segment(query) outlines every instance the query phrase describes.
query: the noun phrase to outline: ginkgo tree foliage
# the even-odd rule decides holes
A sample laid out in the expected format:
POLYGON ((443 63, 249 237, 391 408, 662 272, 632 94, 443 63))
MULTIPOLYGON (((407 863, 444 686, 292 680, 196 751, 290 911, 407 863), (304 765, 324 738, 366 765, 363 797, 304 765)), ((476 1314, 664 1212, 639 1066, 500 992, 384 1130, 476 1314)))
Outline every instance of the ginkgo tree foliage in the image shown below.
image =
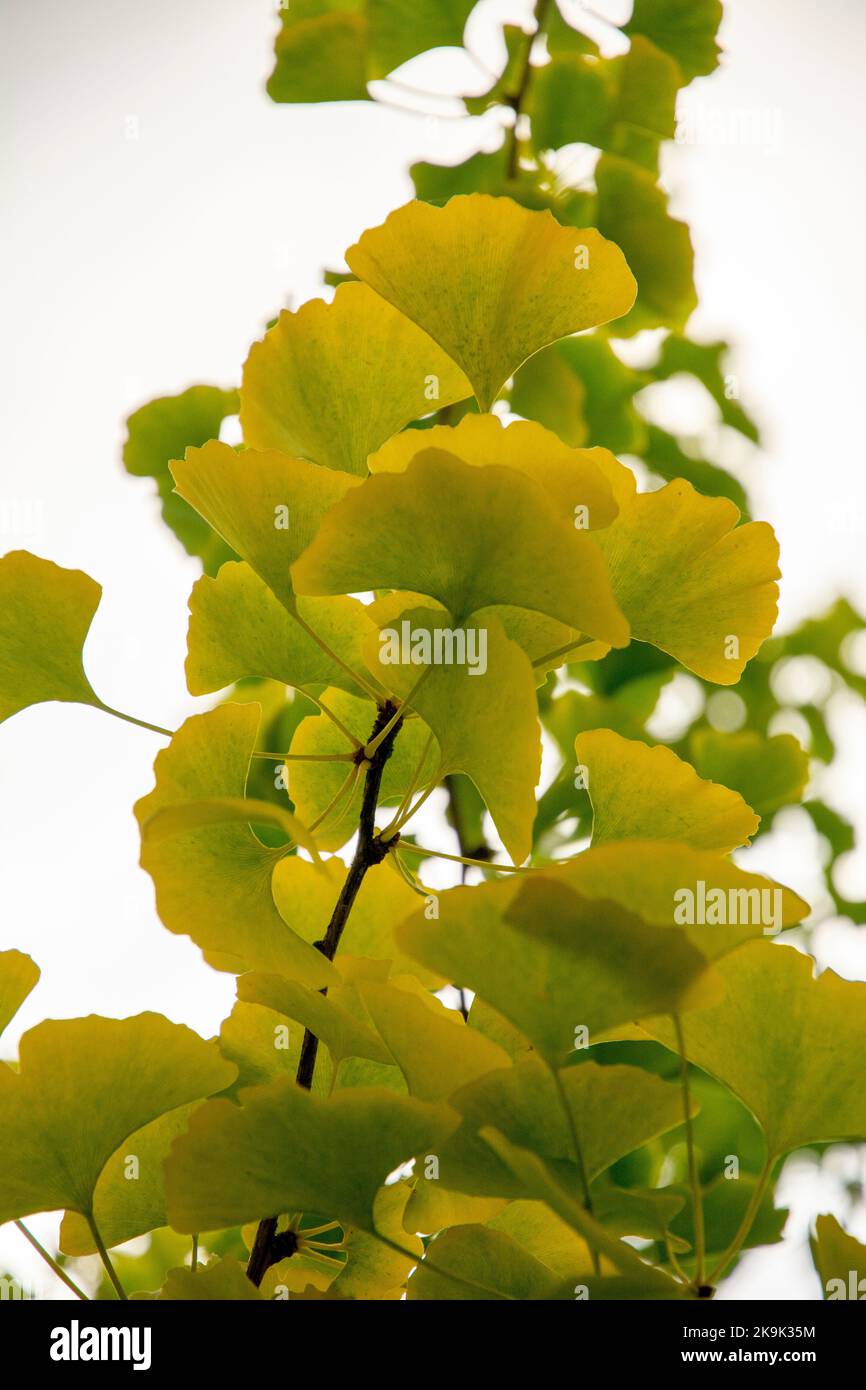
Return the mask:
MULTIPOLYGON (((671 135, 676 90, 716 64, 718 4, 636 0, 626 53, 606 59, 554 4, 535 7, 550 62, 518 31, 507 31, 508 64, 485 98, 467 98, 469 112, 497 104, 519 116, 498 154, 476 156, 459 169, 415 168, 417 197, 358 238, 334 295, 280 314, 251 348, 237 389, 198 386, 142 407, 130 418, 126 468, 156 479, 166 521, 204 568, 190 595, 186 679, 192 695, 219 697, 172 732, 108 707, 89 683, 81 652, 102 591, 93 578, 19 551, 0 558, 0 718, 52 699, 88 705, 149 728, 163 743, 135 809, 161 924, 199 946, 206 967, 237 976, 237 1003, 212 1040, 157 1015, 46 1021, 23 1035, 18 1061, 0 1065, 0 1222, 61 1210, 59 1253, 41 1252, 80 1298, 78 1257, 101 1256, 106 1296, 170 1299, 708 1299, 748 1247, 780 1240, 785 1216, 772 1199, 782 1161, 795 1149, 866 1139, 866 986, 823 972, 784 938, 811 910, 792 888, 746 869, 737 853, 806 787, 809 756, 832 757, 821 709, 807 712, 814 748, 769 730, 779 706, 771 669, 794 655, 815 654, 856 690, 839 643, 863 625, 846 606, 786 637, 775 637, 779 547, 769 522, 750 519, 740 484, 646 421, 635 399, 647 383, 686 371, 703 383, 728 427, 755 438, 752 421, 724 389, 723 346, 692 343, 683 330, 694 300, 687 229, 669 219, 657 181, 659 144, 671 135), (703 719, 673 748, 652 737, 647 723, 674 672, 741 700, 747 722, 735 732, 703 719), (601 149, 593 191, 563 185, 548 152, 578 141, 601 149), (653 365, 628 368, 614 345, 648 326, 664 332, 653 365), (445 787, 449 818, 420 839, 416 812, 445 787), (431 887, 429 861, 455 861, 465 881, 449 890, 431 887), (239 414, 243 445, 220 441, 222 420, 239 414), (150 1232, 150 1251, 136 1260, 118 1246, 150 1232), (542 738, 561 770, 542 785, 542 738)), ((426 47, 460 43, 472 4, 296 1, 284 13, 270 93, 278 101, 367 100, 368 86, 426 47)), ((858 1296, 864 1251, 830 1218, 821 1218, 813 1249, 827 1297, 858 1296)), ((0 1028, 38 983, 38 966, 18 949, 0 953, 0 1028)), ((811 803, 816 826, 840 847, 848 831, 829 806, 811 803)))

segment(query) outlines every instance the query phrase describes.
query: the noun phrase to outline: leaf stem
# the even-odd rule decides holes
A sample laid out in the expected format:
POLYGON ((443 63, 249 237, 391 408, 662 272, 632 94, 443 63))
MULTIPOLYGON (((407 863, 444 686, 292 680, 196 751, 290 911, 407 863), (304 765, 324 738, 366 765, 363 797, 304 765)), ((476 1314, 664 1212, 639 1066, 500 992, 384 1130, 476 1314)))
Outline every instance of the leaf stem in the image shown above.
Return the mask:
POLYGON ((399 721, 403 719, 417 693, 430 674, 432 667, 428 665, 414 683, 406 697, 395 706, 393 715, 389 721, 364 747, 365 757, 371 760, 379 747, 399 721))
POLYGON ((127 1302, 127 1295, 118 1277, 100 1233, 93 1214, 88 1212, 85 1217, 105 1269, 119 1299, 127 1302))
POLYGON ((252 753, 253 757, 268 759, 280 762, 294 761, 315 762, 344 762, 353 761, 355 755, 351 753, 315 754, 287 754, 256 750, 252 753))
POLYGON ((175 737, 173 731, 117 710, 99 701, 96 706, 100 710, 128 723, 148 730, 169 738, 175 737))
POLYGON ((595 639, 584 636, 544 654, 532 662, 533 668, 539 668, 558 658, 563 657, 585 646, 591 645, 595 639))
POLYGON ((320 648, 327 655, 349 675, 354 682, 378 703, 381 698, 381 692, 378 692, 364 675, 356 671, 336 652, 325 641, 306 621, 295 608, 290 610, 292 615, 305 632, 320 648))
POLYGON ((21 1220, 15 1220, 15 1225, 37 1252, 46 1262, 61 1281, 82 1301, 90 1301, 88 1297, 59 1264, 28 1229, 21 1220))
POLYGON ((748 1236, 767 1188, 775 1162, 774 1157, 770 1156, 763 1167, 743 1219, 732 1241, 708 1277, 708 1282, 714 1285, 734 1258, 739 1254, 743 1244, 748 1236))
POLYGON ((199 1239, 198 1234, 193 1234, 191 1244, 191 1271, 194 1275, 197 1271, 198 1265, 198 1251, 199 1239))
POLYGON ((672 1016, 681 1064, 681 1082, 688 1160, 689 1180, 692 1194, 695 1255, 695 1282, 698 1287, 704 1285, 705 1251, 705 1235, 702 1196, 695 1149, 690 1095, 689 1068, 680 1013, 673 1012, 672 1016))
MULTIPOLYGON (((367 766, 359 818, 358 837, 355 852, 323 938, 313 944, 329 960, 333 960, 348 918, 369 868, 381 863, 389 849, 376 833, 375 816, 384 770, 401 726, 401 710, 387 700, 379 708, 371 733, 371 742, 383 734, 367 766)), ((260 1221, 247 1267, 247 1276, 257 1287, 274 1259, 273 1247, 279 1217, 268 1217, 260 1221)), ((296 1075, 296 1084, 309 1091, 312 1086, 318 1050, 318 1038, 307 1028, 304 1033, 296 1075)))
POLYGON ((339 718, 320 698, 305 691, 304 693, 319 709, 349 740, 356 751, 364 746, 360 740, 355 736, 339 718))
POLYGON ((411 852, 427 857, 435 857, 462 864, 509 873, 528 873, 536 871, 529 866, 519 866, 493 863, 489 861, 476 859, 465 856, 453 855, 437 849, 426 848, 410 841, 401 841, 400 847, 402 852, 411 852))
MULTIPOLYGON (((557 1068, 551 1065, 549 1069, 553 1078, 572 1144, 579 1173, 584 1196, 584 1205, 589 1215, 594 1214, 588 1176, 575 1118, 567 1097, 560 1072, 557 1068)), ((595 1275, 600 1276, 601 1271, 599 1253, 592 1245, 590 1249, 592 1262, 595 1275)))

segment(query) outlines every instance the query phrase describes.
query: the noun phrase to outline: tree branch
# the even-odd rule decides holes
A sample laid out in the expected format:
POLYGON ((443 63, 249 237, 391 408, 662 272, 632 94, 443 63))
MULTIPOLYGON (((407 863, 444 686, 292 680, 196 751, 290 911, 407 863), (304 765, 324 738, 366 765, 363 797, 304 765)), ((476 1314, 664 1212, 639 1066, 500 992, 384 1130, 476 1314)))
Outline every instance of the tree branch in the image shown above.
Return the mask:
MULTIPOLYGON (((380 706, 367 744, 385 732, 367 765, 359 821, 358 841, 350 867, 322 939, 313 944, 329 961, 334 959, 343 931, 368 869, 382 863, 391 845, 384 845, 376 832, 375 817, 384 769, 402 724, 396 705, 387 700, 380 706)), ((277 1217, 269 1217, 260 1222, 247 1267, 247 1275, 257 1287, 269 1267, 292 1252, 277 1234, 277 1217)), ((296 1076, 296 1085, 311 1090, 318 1050, 318 1039, 309 1029, 305 1029, 296 1076)), ((359 764, 364 761, 362 749, 357 756, 359 764)))

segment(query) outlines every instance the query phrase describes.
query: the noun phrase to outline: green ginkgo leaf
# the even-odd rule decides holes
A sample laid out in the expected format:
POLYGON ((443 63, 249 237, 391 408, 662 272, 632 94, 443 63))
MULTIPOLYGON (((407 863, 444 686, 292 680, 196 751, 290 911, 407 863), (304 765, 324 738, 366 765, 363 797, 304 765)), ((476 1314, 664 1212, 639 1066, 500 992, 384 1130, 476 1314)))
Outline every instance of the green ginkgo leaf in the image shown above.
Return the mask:
MULTIPOLYGON (((311 686, 336 685, 358 696, 363 692, 341 664, 313 639, 256 573, 245 563, 225 563, 216 578, 202 577, 194 586, 189 599, 190 617, 186 666, 187 683, 191 693, 198 695, 220 690, 247 676, 267 677, 300 689, 311 686)), ((349 668, 364 670, 362 643, 372 628, 364 606, 355 599, 343 597, 331 599, 303 599, 296 602, 296 611, 332 651, 336 651, 349 668)))
POLYGON ((5 1156, 0 1177, 0 1222, 36 1212, 67 1208, 89 1217, 93 1214, 94 1193, 103 1168, 124 1139, 161 1114, 223 1088, 234 1078, 235 1068, 221 1058, 214 1044, 154 1013, 121 1020, 94 1017, 44 1022, 24 1035, 20 1045, 20 1073, 0 1068, 0 1128, 3 1132, 5 1156))
POLYGON ((697 76, 709 75, 718 65, 719 49, 716 36, 723 14, 722 0, 635 0, 631 18, 622 28, 627 35, 644 35, 676 59, 688 81, 697 76))
POLYGON ((620 246, 637 281, 637 299, 627 317, 615 327, 618 336, 630 336, 639 330, 664 326, 681 330, 698 304, 693 272, 694 255, 688 224, 669 215, 667 193, 657 184, 654 170, 641 167, 631 159, 604 152, 596 165, 596 218, 600 233, 620 246))
POLYGON ((1 1035, 39 980, 40 970, 31 957, 15 949, 0 952, 0 1033, 1 1035))
POLYGON ((440 754, 435 780, 457 771, 469 775, 485 802, 508 853, 517 864, 527 857, 532 847, 532 826, 536 811, 535 790, 541 771, 541 746, 535 690, 536 682, 530 661, 520 646, 508 639, 493 610, 469 617, 464 627, 453 623, 447 612, 417 608, 401 614, 367 642, 367 665, 378 680, 403 701, 411 695, 411 704, 435 735, 440 754), (413 654, 422 656, 426 641, 428 662, 413 664, 413 654), (441 651, 443 664, 433 664, 441 651))
MULTIPOLYGON (((715 967, 726 988, 721 1002, 682 1018, 687 1058, 723 1082, 745 1103, 763 1128, 771 1159, 809 1143, 866 1139, 866 1096, 859 1081, 866 1061, 866 984, 843 979, 828 969, 816 980, 811 958, 795 949, 761 940, 745 944, 715 967)), ((646 1031, 672 1049, 677 1045, 667 1019, 641 1021, 646 1031)))
POLYGON ((364 1231, 352 1227, 344 1237, 348 1258, 339 1276, 338 1293, 343 1297, 368 1300, 395 1300, 400 1298, 408 1274, 425 1249, 418 1236, 404 1229, 403 1223, 411 1188, 404 1182, 396 1182, 382 1188, 374 1200, 374 1217, 377 1230, 411 1254, 402 1255, 364 1231))
POLYGON ((48 701, 72 702, 102 707, 86 676, 82 662, 82 649, 101 596, 101 586, 81 571, 66 569, 24 551, 13 551, 0 558, 0 722, 28 706, 48 701))
POLYGON ((469 1299, 485 1300, 498 1299, 528 1301, 554 1299, 560 1282, 552 1271, 504 1232, 481 1225, 460 1225, 446 1231, 437 1237, 429 1247, 435 1262, 421 1261, 407 1284, 409 1301, 469 1299), (445 1270, 461 1281, 456 1283, 442 1275, 438 1270, 445 1270))
POLYGON ((277 103, 302 103, 368 100, 366 59, 367 23, 365 0, 294 0, 282 12, 282 25, 275 42, 276 65, 267 83, 268 96, 277 103))
MULTIPOLYGON (((238 1001, 220 1027, 219 1044, 221 1054, 237 1067, 238 1077, 227 1093, 234 1099, 243 1087, 263 1084, 278 1079, 296 1076, 305 1031, 303 1025, 266 1006, 238 1001)), ((317 1094, 328 1095, 334 1078, 334 1070, 328 1051, 319 1051, 311 1089, 317 1094)))
POLYGON ((302 845, 317 861, 319 857, 315 840, 304 824, 293 814, 275 802, 247 797, 200 797, 192 801, 174 803, 159 810, 145 822, 142 828, 143 840, 152 847, 171 837, 202 829, 238 824, 247 825, 266 825, 280 830, 292 844, 302 845))
POLYGON ((293 567, 293 580, 298 594, 343 594, 388 587, 432 596, 442 603, 459 623, 479 609, 501 604, 536 610, 616 647, 628 643, 629 629, 615 603, 595 538, 561 520, 541 485, 513 469, 494 466, 475 468, 440 450, 429 450, 417 456, 403 473, 372 476, 329 512, 312 544, 293 567))
POLYGON ((829 1301, 854 1299, 861 1302, 866 1296, 866 1246, 844 1230, 834 1215, 827 1214, 818 1216, 815 1223, 815 1234, 810 1241, 814 1264, 822 1285, 823 1297, 829 1301))
POLYGON ((558 1067, 582 1039, 643 1014, 645 998, 659 999, 657 1011, 695 1007, 716 993, 711 981, 705 979, 706 961, 679 931, 653 927, 621 908, 585 901, 558 884, 527 878, 502 916, 489 895, 482 906, 474 889, 457 889, 449 895, 449 912, 432 921, 417 913, 398 930, 397 938, 404 950, 448 979, 473 990, 527 1036, 549 1063, 558 1067), (470 927, 461 909, 465 901, 470 927))
MULTIPOLYGON (((547 1266, 563 1281, 573 1275, 582 1276, 590 1275, 593 1271, 591 1251, 585 1240, 544 1203, 536 1200, 516 1200, 508 1203, 503 1210, 486 1222, 492 1229, 503 1231, 547 1266)), ((602 1260, 602 1272, 614 1273, 614 1267, 606 1260, 602 1260)))
POLYGON ((170 1270, 163 1286, 155 1298, 160 1301, 262 1301, 265 1296, 246 1276, 244 1266, 236 1259, 225 1257, 213 1261, 205 1266, 199 1265, 195 1271, 181 1267, 170 1270))
POLYGON ((292 590, 289 575, 291 565, 312 541, 326 512, 359 481, 347 475, 274 450, 237 452, 229 446, 214 440, 200 449, 188 450, 183 460, 173 460, 170 466, 176 489, 259 575, 283 603, 292 604, 292 590))
POLYGON ((227 798, 235 802, 242 797, 260 718, 260 706, 229 704, 187 719, 155 761, 156 785, 134 808, 142 831, 141 863, 154 880, 158 913, 168 930, 189 936, 207 953, 220 956, 220 968, 241 971, 250 969, 273 970, 318 988, 337 981, 332 965, 288 927, 276 910, 271 891, 271 874, 283 851, 265 848, 242 819, 195 825, 186 830, 153 838, 148 833, 149 822, 167 809, 227 798))
POLYGON ((368 459, 371 472, 404 472, 415 456, 428 448, 441 449, 468 464, 480 467, 495 465, 512 468, 542 484, 562 519, 585 530, 609 526, 619 511, 607 473, 617 464, 611 457, 606 458, 607 472, 598 463, 599 450, 569 448, 550 430, 532 421, 517 421, 505 426, 497 416, 485 414, 468 414, 456 426, 436 425, 424 431, 408 430, 396 435, 368 459))
POLYGON ((381 1090, 361 1089, 340 1092, 324 1101, 286 1080, 246 1091, 240 1108, 226 1101, 212 1101, 194 1114, 187 1134, 175 1142, 166 1170, 171 1224, 178 1230, 192 1232, 224 1227, 258 1219, 262 1214, 301 1210, 322 1212, 376 1235, 373 1203, 386 1177, 415 1154, 440 1144, 458 1118, 445 1105, 434 1105, 381 1090))
POLYGON ((544 1161, 525 1149, 511 1143, 494 1127, 482 1130, 482 1138, 519 1179, 536 1200, 545 1202, 553 1212, 574 1229, 587 1243, 644 1292, 639 1297, 675 1298, 683 1296, 682 1285, 678 1285, 663 1271, 647 1264, 631 1246, 611 1235, 581 1204, 562 1189, 552 1176, 544 1161))
POLYGON ((632 637, 665 650, 698 676, 722 685, 734 684, 772 630, 777 614, 778 545, 771 526, 760 521, 738 526, 739 510, 727 498, 702 496, 684 478, 673 481, 655 492, 636 494, 633 475, 621 465, 619 474, 610 476, 621 509, 612 526, 595 537, 608 562, 616 598, 631 625, 632 637))
POLYGON ((123 448, 123 463, 130 475, 154 477, 161 503, 163 519, 179 539, 188 553, 200 557, 206 574, 215 574, 223 562, 234 557, 232 549, 188 503, 174 492, 169 461, 183 456, 187 448, 202 446, 218 436, 224 418, 237 414, 239 408, 238 391, 198 384, 177 395, 154 399, 138 409, 127 420, 128 435, 123 448))
POLYGON ((359 986, 360 994, 378 1031, 407 1080, 411 1094, 422 1100, 435 1101, 447 1098, 460 1087, 491 1071, 508 1065, 508 1055, 483 1036, 466 1028, 461 1015, 440 1005, 433 995, 424 1000, 412 992, 387 983, 365 982, 359 986))
POLYGON ((430 337, 367 286, 354 282, 340 285, 331 304, 312 299, 295 312, 284 311, 262 341, 252 347, 243 372, 240 413, 245 442, 253 449, 279 450, 349 474, 366 475, 367 457, 410 421, 469 396, 472 390, 462 372, 430 337))
POLYGON ((392 213, 382 226, 368 231, 345 253, 349 269, 435 339, 464 371, 483 410, 488 409, 512 373, 537 350, 561 338, 627 314, 635 298, 635 281, 619 248, 591 229, 577 230, 559 225, 548 211, 530 211, 509 199, 474 194, 451 199, 443 208, 415 201, 392 213))
MULTIPOLYGON (((563 1102, 549 1069, 536 1057, 531 1056, 505 1069, 493 1070, 450 1095, 450 1103, 463 1117, 459 1128, 447 1139, 439 1155, 438 1180, 443 1186, 478 1196, 524 1197, 524 1188, 509 1167, 495 1158, 479 1135, 484 1126, 492 1125, 513 1142, 543 1157, 567 1189, 579 1195, 582 1191, 563 1102)), ((602 1066, 589 1062, 562 1070, 559 1078, 580 1139, 584 1168, 589 1181, 625 1155, 683 1122, 681 1091, 656 1077, 633 1066, 602 1066)))
POLYGON ((760 820, 735 790, 700 778, 693 768, 662 744, 652 747, 638 740, 626 739, 608 729, 597 729, 578 735, 574 745, 579 768, 586 769, 585 779, 593 809, 593 844, 634 839, 669 839, 699 849, 707 849, 725 853, 747 842, 756 829, 760 820))
POLYGON ((689 741, 690 756, 700 776, 734 789, 762 816, 770 815, 783 805, 801 800, 809 775, 809 755, 791 734, 782 734, 767 738, 753 729, 726 734, 709 728, 695 730, 689 741))
MULTIPOLYGON (((104 1244, 109 1248, 166 1225, 168 1221, 166 1206, 163 1165, 174 1139, 186 1131, 190 1115, 200 1102, 196 1100, 161 1115, 127 1137, 103 1167, 95 1188, 93 1204, 93 1215, 104 1244)), ((86 1219, 76 1211, 66 1211, 60 1228, 59 1247, 69 1256, 81 1256, 94 1253, 97 1248, 86 1219)))

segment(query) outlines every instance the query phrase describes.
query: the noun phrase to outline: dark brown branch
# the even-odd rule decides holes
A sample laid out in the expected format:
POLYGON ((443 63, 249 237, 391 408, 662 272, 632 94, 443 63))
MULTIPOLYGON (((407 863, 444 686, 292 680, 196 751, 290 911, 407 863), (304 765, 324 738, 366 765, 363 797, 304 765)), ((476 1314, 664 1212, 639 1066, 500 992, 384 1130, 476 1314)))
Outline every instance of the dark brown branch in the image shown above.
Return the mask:
MULTIPOLYGON (((379 745, 367 767, 359 817, 359 833, 355 852, 343 885, 322 939, 313 944, 329 960, 334 960, 344 928, 368 870, 383 861, 390 846, 383 844, 376 831, 375 816, 385 766, 392 753, 394 741, 402 725, 399 719, 379 745)), ((277 1216, 260 1221, 247 1267, 247 1276, 258 1286, 269 1267, 293 1252, 277 1233, 277 1216)), ((309 1029, 305 1029, 296 1076, 296 1085, 311 1090, 318 1050, 318 1039, 309 1029)), ((381 705, 367 742, 371 742, 390 722, 398 709, 393 703, 386 702, 381 705)))

